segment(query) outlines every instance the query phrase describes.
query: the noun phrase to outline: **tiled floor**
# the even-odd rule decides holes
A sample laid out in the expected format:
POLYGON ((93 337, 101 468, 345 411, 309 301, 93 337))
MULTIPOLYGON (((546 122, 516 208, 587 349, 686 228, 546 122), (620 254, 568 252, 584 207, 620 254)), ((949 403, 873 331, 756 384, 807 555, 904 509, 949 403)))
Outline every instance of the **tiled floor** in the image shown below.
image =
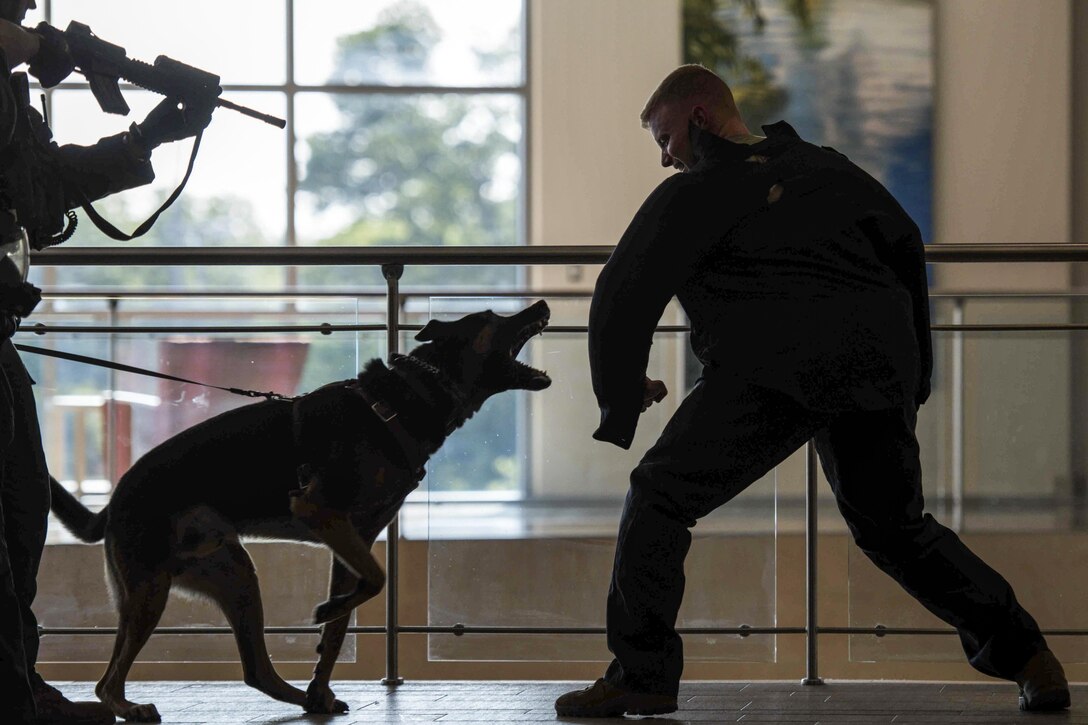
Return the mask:
MULTIPOLYGON (((1008 684, 963 684, 883 682, 829 682, 821 686, 804 687, 795 682, 695 682, 681 686, 679 711, 671 715, 640 720, 656 722, 741 723, 787 723, 791 725, 857 725, 861 723, 998 725, 1004 723, 1088 723, 1088 685, 1074 686, 1072 710, 1057 714, 1019 713, 1015 686, 1008 684)), ((582 682, 457 682, 411 681, 392 689, 375 682, 334 682, 337 697, 350 705, 352 711, 342 716, 308 716, 299 709, 273 700, 238 682, 129 682, 127 697, 134 702, 155 702, 165 723, 200 725, 315 723, 415 723, 430 722, 487 723, 530 722, 607 723, 621 720, 556 718, 552 702, 561 693, 587 685, 582 682)), ((53 682, 71 699, 93 699, 93 682, 53 682)))

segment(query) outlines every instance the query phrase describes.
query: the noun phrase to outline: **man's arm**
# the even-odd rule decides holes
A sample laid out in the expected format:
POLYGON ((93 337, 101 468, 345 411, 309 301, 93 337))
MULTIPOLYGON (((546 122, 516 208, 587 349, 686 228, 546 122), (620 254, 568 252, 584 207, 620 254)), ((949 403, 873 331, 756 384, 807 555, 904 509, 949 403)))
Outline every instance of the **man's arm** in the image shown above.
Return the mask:
POLYGON ((933 366, 933 355, 930 325, 930 309, 924 245, 919 228, 896 203, 896 209, 890 213, 879 213, 868 216, 860 222, 859 226, 874 243, 878 256, 889 267, 911 295, 913 317, 921 364, 919 384, 914 403, 920 406, 928 399, 931 391, 931 377, 933 366))
MULTIPOLYGON (((57 148, 57 156, 63 166, 71 171, 72 180, 90 202, 120 191, 151 183, 155 177, 150 160, 151 152, 163 143, 186 139, 196 135, 206 127, 210 121, 214 106, 202 108, 180 107, 176 100, 166 98, 153 108, 142 122, 132 125, 128 131, 102 139, 90 146, 67 145, 57 148)), ((82 200, 68 200, 75 203, 82 200)))
MULTIPOLYGON (((65 170, 71 186, 79 189, 88 200, 93 201, 114 193, 151 183, 155 177, 149 153, 132 141, 128 131, 104 138, 89 146, 70 144, 54 147, 55 156, 65 170)), ((77 207, 82 200, 70 197, 66 202, 69 208, 77 207)))
POLYGON ((689 274, 698 249, 703 246, 697 232, 699 215, 708 213, 697 204, 696 181, 677 175, 664 181, 646 200, 632 221, 597 279, 589 315, 589 353, 592 382, 601 412, 600 424, 592 437, 627 449, 631 445, 638 419, 643 407, 647 364, 654 330, 665 308, 689 274))
POLYGON ((924 246, 918 227, 911 221, 911 231, 896 241, 895 247, 896 255, 900 261, 893 269, 911 294, 916 337, 918 343, 921 365, 919 383, 915 401, 916 405, 920 406, 925 403, 931 393, 931 378, 933 367, 933 354, 930 325, 930 308, 924 246))
POLYGON ((30 32, 18 25, 6 20, 0 19, 0 48, 3 52, 8 71, 21 64, 27 62, 35 56, 39 50, 40 39, 38 35, 30 32))
MULTIPOLYGON (((73 176, 79 176, 81 171, 86 172, 81 184, 90 198, 96 199, 114 192, 148 183, 155 178, 147 158, 149 153, 128 141, 125 133, 106 138, 89 147, 71 145, 59 147, 52 143, 52 135, 41 116, 36 110, 28 109, 30 130, 43 145, 53 148, 57 160, 62 167, 73 170, 73 176)), ((5 66, 2 81, 7 84, 8 71, 24 63, 33 62, 44 49, 41 36, 7 20, 0 19, 0 62, 5 66)), ((5 94, 11 93, 5 88, 5 94)))

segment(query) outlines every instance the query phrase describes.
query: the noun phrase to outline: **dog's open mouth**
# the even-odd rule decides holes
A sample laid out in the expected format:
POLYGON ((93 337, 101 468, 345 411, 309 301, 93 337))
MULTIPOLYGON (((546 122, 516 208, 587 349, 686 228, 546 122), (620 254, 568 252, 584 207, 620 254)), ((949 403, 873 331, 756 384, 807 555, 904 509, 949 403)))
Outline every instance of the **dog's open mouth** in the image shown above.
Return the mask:
POLYGON ((519 330, 509 351, 518 387, 529 390, 541 390, 551 386, 551 380, 545 371, 538 370, 521 362, 516 359, 524 346, 532 337, 542 333, 547 326, 550 318, 549 312, 545 312, 543 316, 519 330))

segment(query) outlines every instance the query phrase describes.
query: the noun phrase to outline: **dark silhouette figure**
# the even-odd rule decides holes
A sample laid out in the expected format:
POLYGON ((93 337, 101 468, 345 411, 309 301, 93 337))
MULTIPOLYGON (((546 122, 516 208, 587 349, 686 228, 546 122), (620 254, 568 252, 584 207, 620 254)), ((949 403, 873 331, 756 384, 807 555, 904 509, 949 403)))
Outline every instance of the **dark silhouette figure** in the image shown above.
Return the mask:
MULTIPOLYGON (((79 199, 92 200, 153 181, 150 152, 161 143, 193 136, 207 125, 212 109, 181 109, 173 99, 166 99, 127 132, 105 138, 90 146, 57 146, 41 114, 29 106, 27 75, 10 71, 25 62, 44 87, 60 83, 73 69, 67 49, 47 25, 32 31, 20 27, 28 8, 36 7, 34 0, 0 0, 0 242, 6 250, 27 244, 36 249, 66 240, 67 234, 53 234, 64 226, 65 212, 79 205, 79 199)), ((12 258, 0 254, 0 691, 0 723, 64 723, 70 725, 115 722, 111 709, 99 702, 71 702, 35 671, 39 645, 38 622, 31 608, 36 592, 36 580, 46 538, 50 498, 49 479, 30 378, 10 338, 41 297, 12 258)))
POLYGON ((1061 709, 1069 706, 1069 692, 1062 668, 1006 581, 924 510, 915 426, 917 409, 929 397, 932 357, 924 250, 918 227, 883 186, 837 151, 803 141, 785 121, 763 127, 765 137, 750 134, 725 82, 703 66, 687 65, 672 72, 651 96, 640 118, 661 149, 661 164, 682 170, 658 185, 638 211, 597 281, 590 312, 589 349, 593 383, 603 417, 593 438, 629 448, 640 413, 667 394, 664 384, 645 376, 652 333, 665 307, 675 295, 692 321, 691 346, 704 367, 700 378, 632 474, 620 525, 607 609, 607 639, 615 659, 597 683, 557 699, 556 713, 572 717, 674 712, 683 665, 682 641, 674 628, 685 585, 683 566, 695 522, 735 496, 813 437, 822 466, 855 541, 868 557, 928 609, 957 629, 970 663, 981 672, 1021 684, 1021 709, 1061 709))

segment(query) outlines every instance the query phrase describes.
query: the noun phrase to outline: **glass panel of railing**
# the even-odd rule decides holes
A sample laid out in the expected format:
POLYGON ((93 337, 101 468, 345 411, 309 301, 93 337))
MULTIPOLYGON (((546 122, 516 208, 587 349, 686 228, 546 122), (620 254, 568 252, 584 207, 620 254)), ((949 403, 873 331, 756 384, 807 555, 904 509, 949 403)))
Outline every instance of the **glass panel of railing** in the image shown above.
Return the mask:
MULTIPOLYGON (((918 430, 923 452, 925 491, 944 494, 927 497, 927 510, 956 532, 965 543, 1012 584, 1018 598, 1046 630, 1088 629, 1080 603, 1086 595, 1080 578, 1068 575, 1070 563, 1088 557, 1088 538, 1084 537, 1086 461, 1085 392, 1078 380, 1083 379, 1088 341, 1083 330, 1060 329, 1078 314, 1077 302, 1071 298, 1019 299, 970 299, 960 306, 960 319, 967 325, 1007 325, 1011 328, 966 331, 944 330, 935 333, 937 354, 934 395, 921 411, 918 430)), ((948 629, 946 625, 915 603, 850 544, 848 558, 850 625, 860 627, 914 627, 948 629)), ((955 636, 851 636, 851 659, 861 661, 890 660, 963 661, 963 653, 955 636)), ((1088 655, 1088 641, 1082 636, 1048 637, 1051 646, 1066 662, 1083 662, 1088 655)))
MULTIPOLYGON (((114 361, 215 385, 291 395, 305 393, 325 383, 354 378, 362 361, 385 353, 384 331, 282 332, 243 333, 186 332, 185 320, 214 318, 221 325, 382 324, 384 316, 371 316, 357 300, 342 299, 318 301, 285 300, 243 303, 213 301, 189 301, 170 311, 144 300, 138 309, 115 312, 116 326, 169 324, 171 332, 51 334, 41 337, 20 331, 15 341, 114 361)), ((254 403, 254 399, 206 387, 107 369, 25 352, 22 356, 36 382, 35 393, 50 470, 93 511, 106 504, 118 475, 152 447, 181 431, 222 411, 254 403)), ((41 625, 47 628, 114 627, 117 621, 103 574, 103 547, 80 545, 53 519, 35 606, 41 625)), ((294 543, 246 542, 261 581, 266 626, 310 627, 314 606, 328 597, 329 550, 294 543)), ((154 636, 140 656, 141 661, 238 661, 232 636, 154 636)), ((112 635, 53 635, 43 638, 41 661, 105 661, 112 647, 112 635)), ((227 624, 217 607, 200 599, 188 599, 174 593, 159 627, 223 627, 227 624)), ((313 662, 316 634, 273 634, 266 637, 274 660, 313 662)), ((73 312, 60 301, 34 320, 49 324, 104 324, 107 312, 92 309, 101 302, 81 300, 73 312)), ((356 611, 357 624, 382 625, 385 599, 378 596, 356 611)), ((354 660, 355 637, 348 637, 341 658, 354 660)), ((223 485, 262 487, 262 481, 240 478, 223 485)))
MULTIPOLYGON (((672 395, 642 416, 635 442, 628 452, 590 438, 600 417, 589 382, 585 332, 588 298, 551 300, 551 329, 528 343, 521 356, 529 365, 547 370, 554 383, 545 391, 503 394, 510 400, 508 419, 493 422, 487 431, 458 430, 450 440, 462 435, 471 446, 448 444, 431 462, 424 489, 406 508, 404 535, 429 539, 428 624, 530 628, 602 628, 618 523, 631 470, 659 433, 693 381, 686 378, 687 334, 659 331, 651 352, 651 372, 666 381, 672 395), (479 468, 473 460, 481 455, 493 461, 490 472, 480 471, 465 483, 457 474, 479 468)), ((773 627, 776 623, 776 578, 775 475, 771 473, 725 507, 698 523, 687 563, 687 595, 677 626, 702 628, 773 627)), ((460 637, 442 633, 430 635, 429 656, 432 660, 504 660, 607 661, 604 635, 479 634, 460 637)), ((774 661, 775 636, 693 635, 685 638, 685 655, 690 660, 774 661)), ((447 318, 475 309, 514 312, 533 300, 435 298, 431 315, 447 318)), ((681 325, 685 322, 676 308, 668 309, 661 325, 681 325)))

